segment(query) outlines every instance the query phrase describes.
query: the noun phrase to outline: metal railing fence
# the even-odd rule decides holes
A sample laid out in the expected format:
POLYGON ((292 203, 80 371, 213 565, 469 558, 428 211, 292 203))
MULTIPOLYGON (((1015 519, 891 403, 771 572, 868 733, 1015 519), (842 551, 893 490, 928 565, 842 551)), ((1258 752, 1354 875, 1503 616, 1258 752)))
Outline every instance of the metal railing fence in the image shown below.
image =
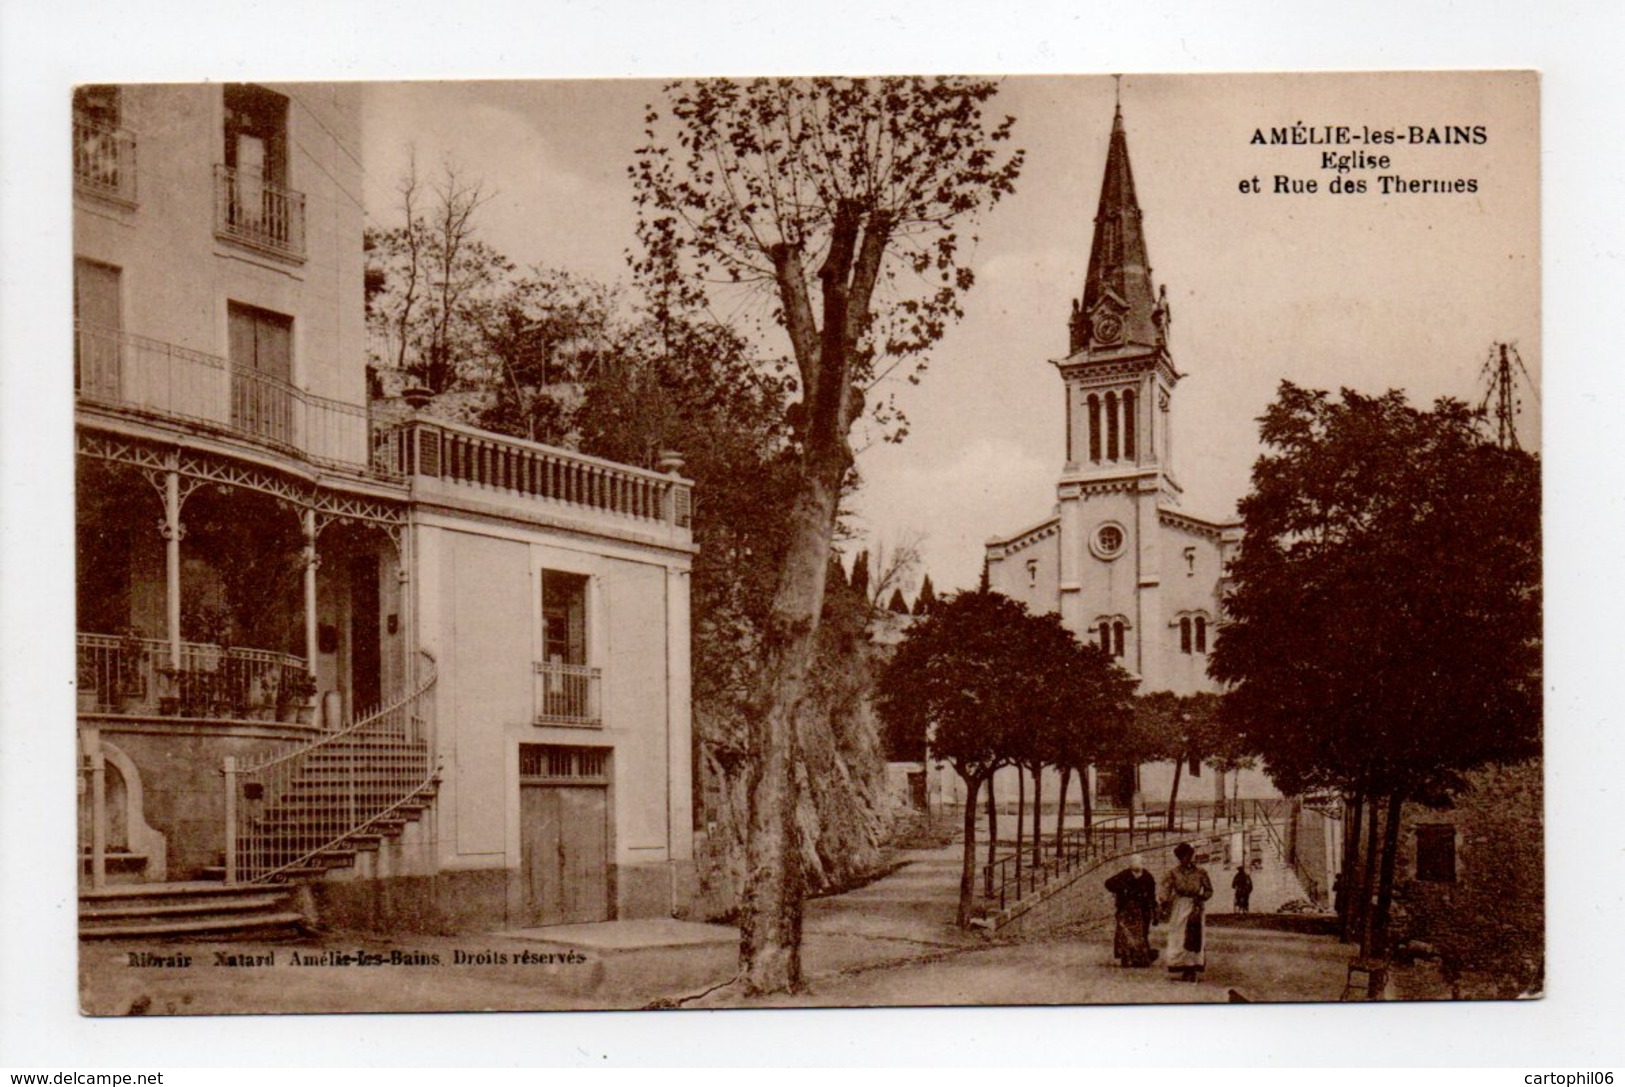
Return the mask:
POLYGON ((77 634, 77 675, 82 711, 103 714, 154 715, 228 719, 266 719, 294 708, 281 693, 291 689, 292 676, 308 671, 304 659, 277 651, 182 641, 179 670, 173 668, 170 642, 162 639, 83 633, 77 634))
POLYGON ((1042 890, 1048 883, 1079 869, 1140 850, 1166 847, 1184 840, 1209 840, 1250 828, 1266 818, 1271 801, 1238 800, 1221 803, 1176 806, 1172 828, 1164 810, 1109 813, 1098 817, 1088 826, 1065 829, 1058 850, 1051 834, 1042 838, 1041 863, 1032 864, 1032 843, 981 865, 983 906, 1002 911, 1042 890))
POLYGON ((387 459, 376 455, 374 431, 367 408, 305 391, 280 378, 204 353, 116 330, 81 324, 76 327, 76 392, 82 401, 152 413, 210 427, 324 465, 395 477, 387 459))

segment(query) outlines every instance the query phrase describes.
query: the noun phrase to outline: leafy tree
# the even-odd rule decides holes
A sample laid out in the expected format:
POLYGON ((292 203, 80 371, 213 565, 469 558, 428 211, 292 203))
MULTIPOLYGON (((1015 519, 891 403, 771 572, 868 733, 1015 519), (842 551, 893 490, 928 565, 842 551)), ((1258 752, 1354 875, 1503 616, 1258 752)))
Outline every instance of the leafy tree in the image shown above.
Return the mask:
POLYGON ((1168 691, 1160 691, 1141 696, 1134 705, 1137 721, 1144 734, 1146 747, 1155 753, 1155 757, 1173 761, 1174 770, 1166 817, 1166 829, 1175 830, 1178 795, 1184 768, 1188 765, 1196 767, 1216 756, 1232 756, 1240 740, 1220 716, 1220 697, 1210 691, 1181 696, 1168 691))
POLYGON ((1373 398, 1346 389, 1337 397, 1284 383, 1260 423, 1266 453, 1254 466, 1251 491, 1240 505, 1247 539, 1232 568, 1225 623, 1210 660, 1210 673, 1233 686, 1226 707, 1279 786, 1289 793, 1331 788, 1360 797, 1368 807, 1367 873, 1381 863, 1377 905, 1364 941, 1367 952, 1385 939, 1402 803, 1439 804, 1462 787, 1466 772, 1531 756, 1539 750, 1541 701, 1539 461, 1524 452, 1499 448, 1481 436, 1474 413, 1458 401, 1440 399, 1429 412, 1411 407, 1397 390, 1373 398), (1376 805, 1385 797, 1388 816, 1378 855, 1376 805))
POLYGON ((1133 695, 1138 682, 1121 668, 1106 651, 1093 644, 1083 644, 1079 652, 1075 679, 1077 702, 1068 712, 1053 739, 1053 764, 1061 770, 1060 794, 1056 822, 1056 851, 1061 851, 1067 788, 1070 776, 1076 772, 1082 788, 1086 834, 1092 833, 1092 799, 1088 785, 1088 767, 1111 758, 1122 749, 1132 715, 1133 695))
MULTIPOLYGON (((1021 164, 1021 153, 999 153, 1013 123, 983 117, 997 85, 981 80, 889 78, 691 82, 668 86, 664 109, 649 108, 649 137, 633 164, 643 256, 637 267, 658 307, 702 305, 709 285, 719 280, 763 292, 788 338, 801 399, 790 414, 794 456, 787 545, 779 561, 771 614, 758 655, 749 743, 748 881, 741 910, 742 981, 748 991, 784 991, 800 986, 801 882, 794 859, 797 764, 795 713, 808 677, 840 496, 854 465, 848 432, 864 412, 870 388, 902 360, 920 360, 954 318, 973 277, 961 262, 958 226, 1011 190, 1021 164)), ((897 422, 878 402, 882 422, 897 422)))
POLYGON ((615 316, 617 293, 608 287, 564 271, 536 268, 514 282, 485 309, 478 329, 482 360, 477 372, 469 380, 486 394, 474 421, 481 427, 553 444, 567 442, 584 385, 619 360, 648 355, 648 331, 635 325, 627 329, 615 316))
POLYGON ((889 611, 895 614, 905 615, 909 615, 909 608, 902 594, 901 588, 895 588, 887 607, 889 611))
POLYGON ((969 924, 975 891, 976 807, 981 788, 997 769, 1028 749, 1033 724, 1078 712, 1088 701, 1082 648, 1054 614, 1033 615, 1021 604, 997 593, 967 592, 948 598, 933 613, 909 628, 876 685, 876 708, 889 729, 894 747, 918 749, 928 744, 933 755, 949 763, 965 784, 964 831, 958 923, 969 924))

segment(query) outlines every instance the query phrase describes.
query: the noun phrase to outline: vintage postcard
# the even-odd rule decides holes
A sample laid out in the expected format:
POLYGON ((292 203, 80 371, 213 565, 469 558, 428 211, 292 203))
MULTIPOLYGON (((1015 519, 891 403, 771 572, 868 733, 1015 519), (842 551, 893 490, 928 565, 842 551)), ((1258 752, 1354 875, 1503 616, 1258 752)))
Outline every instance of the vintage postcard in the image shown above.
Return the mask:
POLYGON ((79 973, 88 1015, 1504 999, 1544 994, 1539 77, 1522 71, 1291 74, 79 85, 72 107, 79 973))

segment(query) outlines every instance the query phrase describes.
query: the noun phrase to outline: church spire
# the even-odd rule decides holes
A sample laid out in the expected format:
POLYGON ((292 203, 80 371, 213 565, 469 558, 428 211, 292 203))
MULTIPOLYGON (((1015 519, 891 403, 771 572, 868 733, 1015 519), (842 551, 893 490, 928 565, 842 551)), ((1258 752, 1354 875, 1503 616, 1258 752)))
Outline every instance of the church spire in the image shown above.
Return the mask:
POLYGON ((1163 346, 1167 307, 1161 304, 1153 288, 1119 100, 1115 110, 1083 297, 1073 305, 1070 353, 1117 354, 1126 349, 1163 346))

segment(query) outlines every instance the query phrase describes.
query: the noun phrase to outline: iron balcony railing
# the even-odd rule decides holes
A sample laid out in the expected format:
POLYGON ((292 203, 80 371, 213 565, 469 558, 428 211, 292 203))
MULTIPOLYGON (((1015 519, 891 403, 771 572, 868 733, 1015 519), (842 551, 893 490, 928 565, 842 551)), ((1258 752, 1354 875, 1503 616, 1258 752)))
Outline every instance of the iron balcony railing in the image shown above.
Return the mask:
POLYGON ((205 426, 323 465, 391 476, 390 458, 374 456, 374 441, 369 412, 361 406, 312 394, 278 378, 204 353, 123 332, 81 324, 76 327, 75 380, 80 401, 150 413, 205 426))
POLYGON ((78 688, 81 712, 100 714, 156 715, 245 720, 291 719, 305 701, 292 699, 287 693, 296 690, 292 677, 308 671, 304 659, 275 651, 182 641, 179 670, 173 666, 171 643, 162 639, 82 633, 77 636, 78 688))
POLYGON ((215 165, 215 232, 223 238, 282 256, 303 259, 305 252, 305 217, 304 194, 278 185, 256 172, 215 165))
POLYGON ((557 662, 535 662, 535 724, 593 728, 602 728, 600 692, 601 670, 595 667, 557 662))
POLYGON ((82 191, 131 205, 136 202, 136 145, 134 136, 127 131, 96 123, 78 116, 73 122, 74 158, 74 178, 76 186, 82 191))
POLYGON ((441 420, 417 419, 402 424, 392 433, 381 433, 374 438, 374 467, 390 474, 437 479, 481 491, 544 500, 578 510, 605 513, 632 523, 663 523, 685 531, 692 527, 691 482, 679 476, 637 468, 517 438, 511 438, 441 420))

